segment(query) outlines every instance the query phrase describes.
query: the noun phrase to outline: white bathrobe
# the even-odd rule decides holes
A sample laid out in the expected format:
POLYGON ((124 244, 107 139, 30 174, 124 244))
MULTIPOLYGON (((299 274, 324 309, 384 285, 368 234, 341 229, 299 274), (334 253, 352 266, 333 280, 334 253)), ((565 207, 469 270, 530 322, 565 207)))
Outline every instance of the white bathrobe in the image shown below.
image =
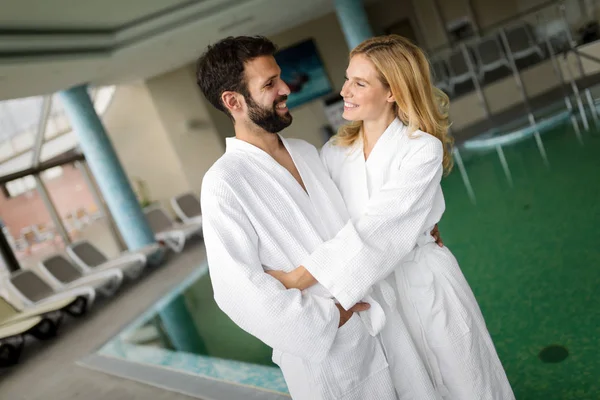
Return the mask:
POLYGON ((329 292, 318 286, 303 294, 297 290, 288 290, 278 281, 265 273, 265 269, 292 270, 325 240, 332 238, 349 218, 339 192, 327 174, 314 147, 300 140, 282 140, 292 157, 306 188, 306 193, 292 175, 269 155, 251 144, 229 137, 225 154, 210 168, 203 180, 201 196, 204 236, 215 299, 220 308, 238 325, 273 348, 273 360, 281 368, 292 397, 299 400, 392 400, 397 399, 380 339, 371 335, 358 316, 354 316, 338 330, 339 312, 329 292))
MULTIPOLYGON (((398 345, 397 325, 405 322, 434 383, 436 390, 446 400, 502 400, 515 399, 486 327, 478 305, 454 257, 447 248, 439 248, 429 233, 442 216, 445 206, 441 187, 443 147, 439 139, 418 130, 409 137, 407 128, 396 118, 381 137, 365 162, 362 139, 350 148, 326 144, 321 152, 322 160, 340 191, 352 218, 334 238, 322 245, 301 263, 347 309, 370 293, 384 305, 387 321, 381 335, 393 376, 403 375, 405 358, 404 347, 398 345)), ((407 393, 402 398, 419 399, 407 393)))

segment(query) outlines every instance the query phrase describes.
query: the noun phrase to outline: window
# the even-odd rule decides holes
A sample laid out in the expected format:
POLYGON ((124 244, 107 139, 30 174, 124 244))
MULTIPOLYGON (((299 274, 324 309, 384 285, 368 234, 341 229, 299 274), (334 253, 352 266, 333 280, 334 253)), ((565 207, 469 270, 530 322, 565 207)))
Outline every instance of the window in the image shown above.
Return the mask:
POLYGON ((59 177, 62 176, 63 172, 63 167, 59 166, 58 166, 46 170, 41 174, 43 179, 46 180, 51 180, 59 177))
POLYGON ((31 174, 22 178, 17 179, 6 183, 5 186, 10 198, 11 197, 15 197, 25 193, 35 188, 36 187, 36 183, 35 179, 31 174))

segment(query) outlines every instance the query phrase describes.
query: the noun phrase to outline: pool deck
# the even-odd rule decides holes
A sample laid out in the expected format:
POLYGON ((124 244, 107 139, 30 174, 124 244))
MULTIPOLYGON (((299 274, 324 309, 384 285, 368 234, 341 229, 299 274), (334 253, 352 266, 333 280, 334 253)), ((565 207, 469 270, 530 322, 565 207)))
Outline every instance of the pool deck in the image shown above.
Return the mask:
POLYGON ((75 364, 90 354, 121 331, 123 327, 180 283, 195 269, 205 262, 205 250, 202 242, 193 242, 183 253, 172 255, 166 263, 144 275, 138 282, 125 284, 116 296, 107 300, 99 299, 89 313, 81 319, 66 318, 56 338, 48 342, 28 341, 18 365, 10 369, 0 370, 0 398, 8 400, 45 400, 49 399, 72 400, 78 399, 93 400, 107 399, 116 400, 150 399, 155 400, 191 400, 189 396, 161 389, 126 379, 110 376, 75 364))

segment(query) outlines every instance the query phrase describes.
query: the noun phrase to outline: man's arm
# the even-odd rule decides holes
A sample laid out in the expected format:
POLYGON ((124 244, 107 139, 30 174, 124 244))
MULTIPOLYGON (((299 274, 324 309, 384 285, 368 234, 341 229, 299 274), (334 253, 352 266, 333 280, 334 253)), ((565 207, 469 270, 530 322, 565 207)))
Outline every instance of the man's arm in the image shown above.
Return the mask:
POLYGON ((441 179, 443 150, 441 142, 434 140, 422 140, 403 162, 402 166, 369 202, 365 214, 358 220, 348 222, 334 238, 318 247, 305 261, 302 265, 309 274, 302 274, 302 268, 297 270, 301 273, 294 278, 303 282, 300 286, 309 285, 315 279, 327 288, 338 301, 347 309, 364 297, 372 286, 389 275, 400 260, 406 256, 415 246, 419 235, 423 233, 425 221, 433 206, 433 201, 441 179))
POLYGON ((209 174, 205 176, 202 192, 203 226, 210 273, 215 299, 220 308, 240 327, 261 340, 271 347, 313 361, 321 361, 326 355, 334 340, 340 320, 340 313, 333 300, 311 295, 304 295, 298 290, 287 290, 275 279, 265 273, 258 257, 258 237, 246 215, 227 186, 209 174))

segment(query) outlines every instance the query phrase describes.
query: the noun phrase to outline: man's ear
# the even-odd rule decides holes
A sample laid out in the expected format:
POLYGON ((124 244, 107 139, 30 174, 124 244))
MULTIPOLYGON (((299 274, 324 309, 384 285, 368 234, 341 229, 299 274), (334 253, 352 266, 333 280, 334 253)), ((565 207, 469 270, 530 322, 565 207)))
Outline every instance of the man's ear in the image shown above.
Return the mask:
POLYGON ((241 111, 243 106, 243 102, 240 94, 232 91, 227 91, 222 93, 221 100, 225 107, 232 113, 241 111))

